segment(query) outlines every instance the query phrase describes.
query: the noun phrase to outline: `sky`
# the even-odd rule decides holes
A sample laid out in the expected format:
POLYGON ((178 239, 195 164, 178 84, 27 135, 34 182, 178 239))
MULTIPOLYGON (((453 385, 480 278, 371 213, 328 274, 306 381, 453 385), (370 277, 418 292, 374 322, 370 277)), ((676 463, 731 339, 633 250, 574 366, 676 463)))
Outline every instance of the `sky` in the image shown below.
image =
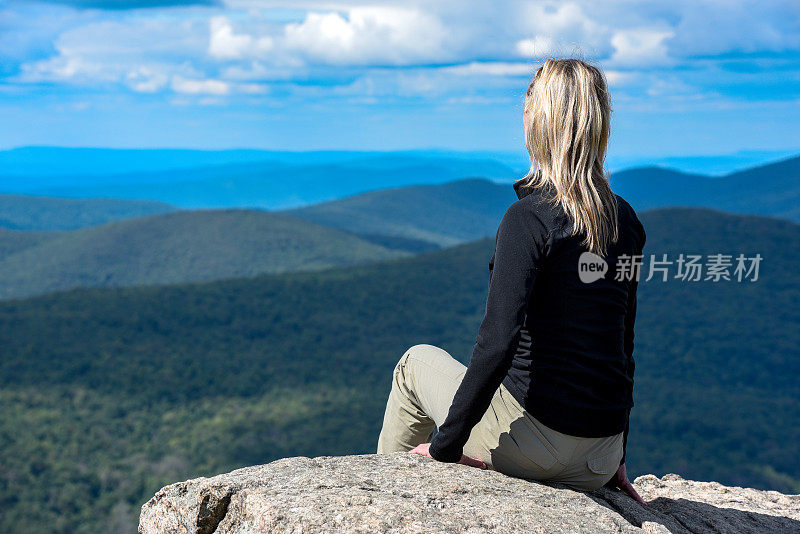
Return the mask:
POLYGON ((184 2, 172 0, 63 0, 47 2, 0 0, 0 149, 31 145, 143 148, 147 147, 388 150, 418 148, 469 150, 525 151, 522 135, 522 97, 539 62, 546 57, 578 57, 601 66, 611 87, 613 113, 609 156, 681 158, 719 154, 800 152, 800 2, 720 0, 526 2, 508 1, 311 1, 203 0, 184 2))

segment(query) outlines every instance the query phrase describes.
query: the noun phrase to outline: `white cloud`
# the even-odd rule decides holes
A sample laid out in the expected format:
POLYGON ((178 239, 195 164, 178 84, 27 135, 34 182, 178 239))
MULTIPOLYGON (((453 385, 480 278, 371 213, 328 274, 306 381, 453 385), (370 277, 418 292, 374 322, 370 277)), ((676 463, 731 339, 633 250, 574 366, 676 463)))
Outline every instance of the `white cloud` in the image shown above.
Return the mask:
POLYGON ((449 105, 495 105, 500 104, 505 105, 514 103, 514 101, 507 97, 494 97, 475 95, 470 96, 454 97, 449 98, 444 101, 444 104, 449 105))
POLYGON ((15 80, 25 83, 54 82, 72 82, 76 83, 107 82, 115 82, 118 78, 118 73, 109 69, 101 62, 97 62, 80 56, 64 55, 59 55, 47 59, 21 65, 19 74, 15 80))
POLYGON ((358 65, 381 64, 406 65, 429 61, 440 61, 449 54, 444 45, 446 30, 434 15, 419 10, 390 7, 359 7, 349 10, 346 17, 336 12, 310 12, 302 23, 290 23, 285 28, 285 44, 287 51, 300 54, 311 61, 339 65, 358 65))
MULTIPOLYGON (((705 89, 731 73, 720 65, 738 50, 750 53, 794 51, 774 59, 790 66, 800 46, 799 7, 789 2, 769 2, 756 11, 754 0, 726 2, 724 8, 715 0, 676 0, 667 4, 569 0, 564 2, 511 0, 507 2, 442 0, 438 2, 373 0, 351 1, 300 0, 292 5, 276 0, 228 0, 220 7, 179 10, 156 9, 124 11, 70 10, 60 27, 53 7, 37 8, 14 3, 0 10, 0 60, 12 66, 4 81, 24 92, 25 84, 54 83, 109 89, 114 85, 143 93, 177 93, 192 102, 198 99, 186 95, 207 95, 224 102, 236 95, 270 93, 281 99, 316 91, 320 98, 371 98, 375 96, 469 98, 473 95, 513 95, 520 78, 533 75, 532 60, 551 55, 578 55, 602 65, 611 86, 625 88, 619 93, 667 95, 671 90, 661 83, 648 83, 649 73, 680 65, 693 67, 687 83, 705 89), (51 15, 38 19, 36 8, 51 15)), ((759 60, 743 58, 750 68, 759 60)))
POLYGON ((516 25, 529 36, 517 41, 515 47, 516 53, 524 55, 557 54, 570 54, 576 47, 586 52, 602 55, 608 50, 609 25, 586 13, 587 9, 578 2, 555 3, 551 2, 537 2, 523 5, 517 18, 516 25), (540 46, 545 51, 540 51, 540 46))
POLYGON ((178 76, 173 76, 171 87, 176 93, 189 94, 227 95, 230 91, 230 84, 221 80, 211 79, 189 79, 178 76))
POLYGON ((208 52, 213 57, 220 59, 238 59, 249 56, 261 56, 270 51, 274 45, 273 39, 268 34, 257 38, 247 34, 235 34, 230 19, 224 16, 215 16, 210 21, 210 31, 208 52))
POLYGON ((194 106, 198 105, 203 106, 220 106, 228 103, 226 99, 218 96, 201 96, 199 97, 179 95, 169 99, 169 103, 174 106, 194 106))
POLYGON ((555 45, 551 37, 541 35, 533 38, 518 40, 514 48, 517 55, 531 58, 536 57, 540 57, 552 54, 555 49, 555 45))
POLYGON ((169 78, 168 74, 162 69, 154 68, 151 66, 142 65, 135 68, 126 74, 126 79, 127 83, 133 90, 138 92, 153 93, 162 89, 167 85, 169 78))
POLYGON ((609 87, 619 87, 627 85, 637 78, 637 73, 633 72, 619 71, 617 70, 603 69, 609 87))
POLYGON ((221 76, 225 79, 241 81, 254 80, 264 81, 289 80, 303 76, 308 71, 303 65, 287 65, 275 66, 266 62, 260 61, 252 61, 249 63, 237 63, 224 68, 221 72, 221 76))
POLYGON ((666 40, 674 36, 674 31, 670 30, 647 28, 634 28, 615 32, 611 39, 611 43, 615 51, 608 62, 616 66, 635 66, 646 67, 667 65, 673 63, 667 52, 666 40))
POLYGON ((243 84, 237 84, 235 87, 238 92, 245 94, 264 94, 268 92, 268 86, 263 84, 249 83, 243 84))
POLYGON ((534 72, 532 65, 525 63, 497 62, 472 62, 467 64, 445 67, 439 70, 452 74, 464 76, 532 76, 534 72))
POLYGON ((650 84, 647 90, 647 94, 653 97, 664 97, 668 99, 673 99, 678 98, 682 100, 693 99, 700 99, 711 95, 705 94, 699 89, 687 83, 674 75, 670 75, 666 76, 662 75, 653 79, 650 84))
POLYGON ((11 80, 23 83, 58 82, 89 85, 100 83, 124 83, 138 91, 148 91, 152 88, 166 85, 163 77, 169 72, 195 76, 196 70, 186 58, 197 57, 204 47, 203 40, 197 36, 197 26, 192 20, 176 21, 138 16, 127 20, 113 21, 94 21, 68 29, 60 34, 53 44, 56 53, 48 58, 25 62, 20 65, 18 75, 11 80))

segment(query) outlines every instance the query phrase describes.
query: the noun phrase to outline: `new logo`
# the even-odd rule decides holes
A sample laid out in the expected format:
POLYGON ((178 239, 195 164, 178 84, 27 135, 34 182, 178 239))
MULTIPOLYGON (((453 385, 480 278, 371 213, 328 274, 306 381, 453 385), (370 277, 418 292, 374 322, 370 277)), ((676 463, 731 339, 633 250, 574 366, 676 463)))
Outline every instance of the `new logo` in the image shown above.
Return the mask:
POLYGON ((584 283, 591 283, 604 277, 606 272, 608 271, 608 263, 600 256, 588 251, 582 253, 579 258, 579 278, 584 283))

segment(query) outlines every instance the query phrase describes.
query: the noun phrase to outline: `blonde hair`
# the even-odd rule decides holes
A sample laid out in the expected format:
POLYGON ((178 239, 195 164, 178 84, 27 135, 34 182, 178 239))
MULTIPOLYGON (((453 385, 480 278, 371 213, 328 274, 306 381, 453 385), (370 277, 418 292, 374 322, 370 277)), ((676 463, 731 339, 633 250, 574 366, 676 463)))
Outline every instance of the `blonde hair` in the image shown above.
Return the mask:
POLYGON ((573 235, 585 234, 583 245, 593 252, 604 257, 609 243, 618 241, 617 200, 611 189, 604 163, 610 130, 611 105, 605 77, 598 68, 579 59, 569 58, 564 59, 548 58, 536 73, 528 88, 525 99, 526 145, 531 161, 530 170, 524 178, 524 185, 535 187, 551 184, 554 189, 553 203, 560 204, 573 222, 573 235))

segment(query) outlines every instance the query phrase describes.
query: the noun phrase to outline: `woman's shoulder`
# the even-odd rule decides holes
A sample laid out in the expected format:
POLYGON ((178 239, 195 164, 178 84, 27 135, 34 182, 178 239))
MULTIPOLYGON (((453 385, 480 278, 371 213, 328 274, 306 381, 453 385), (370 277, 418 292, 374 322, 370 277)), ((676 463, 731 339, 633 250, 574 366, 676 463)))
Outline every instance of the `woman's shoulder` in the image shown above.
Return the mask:
POLYGON ((640 235, 641 244, 643 247, 646 237, 646 235, 644 227, 635 210, 623 197, 615 193, 615 197, 617 201, 618 221, 619 225, 631 225, 640 235))
POLYGON ((558 204, 552 201, 541 188, 536 188, 532 187, 525 190, 525 192, 520 198, 509 205, 506 211, 505 216, 519 221, 530 227, 535 227, 541 231, 550 232, 562 216, 558 204))

